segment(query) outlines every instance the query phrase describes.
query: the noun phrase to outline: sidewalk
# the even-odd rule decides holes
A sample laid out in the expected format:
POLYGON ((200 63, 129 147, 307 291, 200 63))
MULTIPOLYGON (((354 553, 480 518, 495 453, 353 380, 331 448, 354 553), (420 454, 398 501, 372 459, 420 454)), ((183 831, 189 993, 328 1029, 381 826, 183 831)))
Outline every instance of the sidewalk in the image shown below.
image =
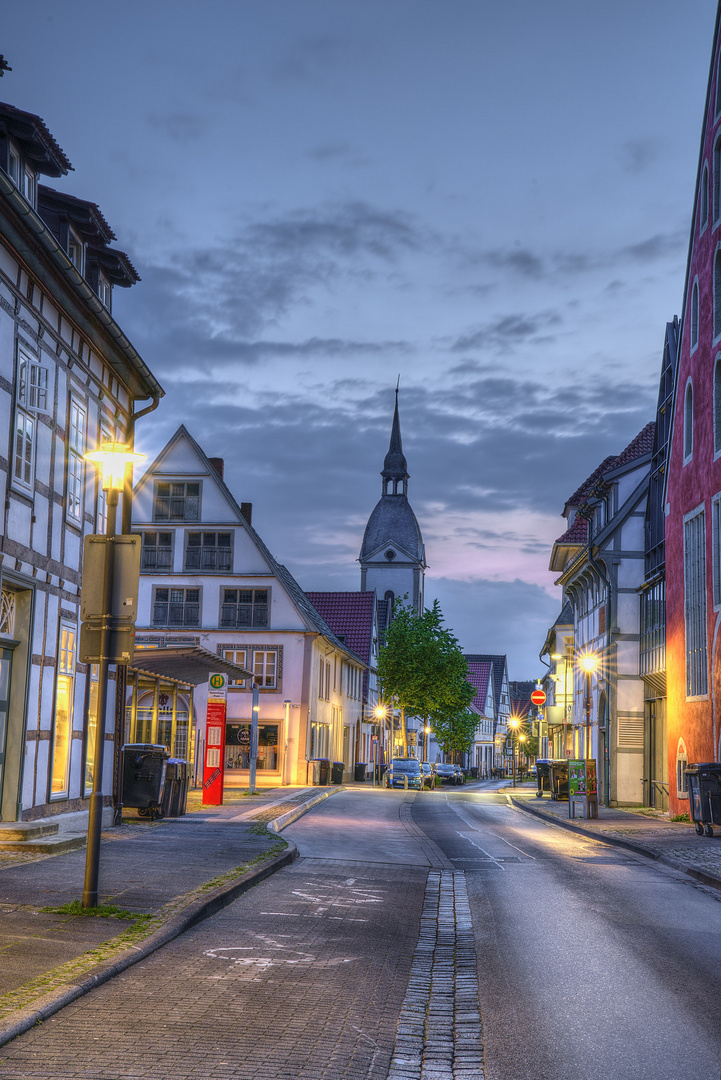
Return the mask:
POLYGON ((518 807, 574 831, 630 850, 681 871, 709 886, 721 889, 721 834, 713 837, 698 836, 691 822, 671 822, 666 815, 646 808, 635 810, 600 807, 598 819, 568 818, 568 801, 551 801, 550 796, 535 797, 536 783, 519 785, 515 789, 509 786, 497 789, 518 807))
POLYGON ((230 903, 234 898, 296 857, 295 846, 276 835, 286 824, 341 788, 270 789, 250 798, 237 790, 226 790, 224 807, 201 806, 200 792, 190 792, 188 814, 151 823, 127 810, 122 826, 103 831, 100 856, 100 905, 114 905, 121 917, 90 917, 69 912, 47 912, 43 908, 57 908, 82 898, 85 848, 50 856, 0 851, 0 1046, 168 942, 192 925, 230 903))

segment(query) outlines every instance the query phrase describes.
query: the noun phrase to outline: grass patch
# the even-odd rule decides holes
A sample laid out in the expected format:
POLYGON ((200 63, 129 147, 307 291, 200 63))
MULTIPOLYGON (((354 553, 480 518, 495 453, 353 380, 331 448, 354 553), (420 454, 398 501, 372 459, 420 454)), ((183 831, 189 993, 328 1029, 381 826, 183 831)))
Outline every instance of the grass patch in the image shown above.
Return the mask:
POLYGON ((63 905, 55 907, 44 907, 39 910, 43 912, 57 914, 65 914, 73 916, 91 916, 129 920, 144 920, 152 918, 150 914, 136 912, 121 908, 115 905, 98 905, 91 908, 84 908, 79 900, 74 900, 63 905))
POLYGON ((688 812, 684 812, 684 813, 671 816, 670 820, 673 822, 690 822, 690 817, 688 812))

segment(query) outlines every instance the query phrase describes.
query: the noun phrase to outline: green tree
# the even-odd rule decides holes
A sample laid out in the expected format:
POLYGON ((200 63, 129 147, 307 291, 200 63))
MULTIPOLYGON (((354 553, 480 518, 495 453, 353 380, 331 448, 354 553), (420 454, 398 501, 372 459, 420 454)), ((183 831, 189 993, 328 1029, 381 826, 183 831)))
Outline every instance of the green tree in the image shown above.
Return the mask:
POLYGON ((436 715, 431 718, 431 723, 437 742, 445 754, 460 754, 466 752, 471 746, 479 721, 478 714, 465 710, 446 717, 436 715))
POLYGON ((384 646, 380 653, 378 664, 378 676, 384 698, 388 701, 395 698, 401 711, 401 734, 405 757, 408 753, 406 729, 406 715, 421 717, 434 723, 465 713, 476 691, 469 682, 467 665, 455 636, 445 626, 437 599, 431 608, 418 615, 413 608, 398 600, 394 606, 393 618, 386 632, 384 646))

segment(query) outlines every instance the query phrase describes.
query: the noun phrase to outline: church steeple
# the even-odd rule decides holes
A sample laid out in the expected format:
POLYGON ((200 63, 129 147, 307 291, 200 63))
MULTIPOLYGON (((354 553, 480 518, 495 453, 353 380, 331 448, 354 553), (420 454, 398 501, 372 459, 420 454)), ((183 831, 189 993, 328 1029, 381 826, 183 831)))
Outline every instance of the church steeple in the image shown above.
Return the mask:
POLYGON ((402 450, 402 443, 400 427, 398 403, 398 388, 396 388, 395 406, 389 448, 384 461, 384 465, 381 475, 383 479, 382 490, 382 495, 407 495, 407 485, 409 477, 406 460, 402 450))

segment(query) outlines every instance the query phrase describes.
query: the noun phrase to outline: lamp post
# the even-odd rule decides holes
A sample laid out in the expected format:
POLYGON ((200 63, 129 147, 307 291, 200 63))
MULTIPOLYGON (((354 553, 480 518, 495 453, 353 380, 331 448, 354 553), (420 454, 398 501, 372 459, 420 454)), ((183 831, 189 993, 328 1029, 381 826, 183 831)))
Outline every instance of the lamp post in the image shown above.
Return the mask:
POLYGON ((249 785, 249 796, 253 795, 255 790, 256 776, 256 770, 258 747, 258 726, 259 704, 259 686, 254 680, 252 688, 252 707, 250 731, 249 785))
POLYGON ((584 702, 585 724, 585 758, 589 759, 591 755, 590 729, 591 723, 591 707, 592 703, 591 692, 591 676, 598 666, 598 656, 594 653, 586 653, 579 658, 579 663, 584 673, 584 702))
POLYGON ((428 754, 428 737, 431 733, 431 729, 430 725, 426 724, 423 729, 424 733, 423 756, 423 760, 427 762, 428 754))
MULTIPOLYGON (((513 778, 512 785, 514 788, 516 785, 516 740, 512 735, 512 774, 513 778)), ((516 716, 511 716, 508 721, 508 725, 512 730, 514 734, 520 723, 520 719, 516 716)))
MULTIPOLYGON (((104 585, 103 619, 101 628, 95 741, 93 767, 93 785, 90 797, 84 885, 82 900, 83 909, 97 907, 100 843, 102 824, 102 779, 104 758, 105 724, 108 690, 108 676, 113 588, 113 544, 107 546, 104 585)), ((98 464, 101 469, 102 489, 107 492, 107 519, 106 536, 110 538, 115 536, 119 492, 123 490, 126 464, 145 459, 146 455, 130 451, 123 443, 103 442, 99 448, 84 455, 85 459, 98 464)))
MULTIPOLYGON (((526 743, 527 737, 525 733, 521 733, 518 737, 518 740, 522 745, 526 743)), ((522 780, 524 775, 522 771, 522 780)))
MULTIPOLYGON (((376 779, 380 784, 379 765, 379 754, 381 743, 379 736, 376 746, 376 753, 375 760, 373 764, 373 786, 376 786, 376 779)), ((385 721, 387 713, 387 707, 379 702, 374 711, 374 716, 380 721, 385 721)), ((383 723, 383 728, 384 738, 383 742, 385 742, 385 723, 383 723)), ((379 723, 378 727, 380 737, 381 724, 379 723)))

